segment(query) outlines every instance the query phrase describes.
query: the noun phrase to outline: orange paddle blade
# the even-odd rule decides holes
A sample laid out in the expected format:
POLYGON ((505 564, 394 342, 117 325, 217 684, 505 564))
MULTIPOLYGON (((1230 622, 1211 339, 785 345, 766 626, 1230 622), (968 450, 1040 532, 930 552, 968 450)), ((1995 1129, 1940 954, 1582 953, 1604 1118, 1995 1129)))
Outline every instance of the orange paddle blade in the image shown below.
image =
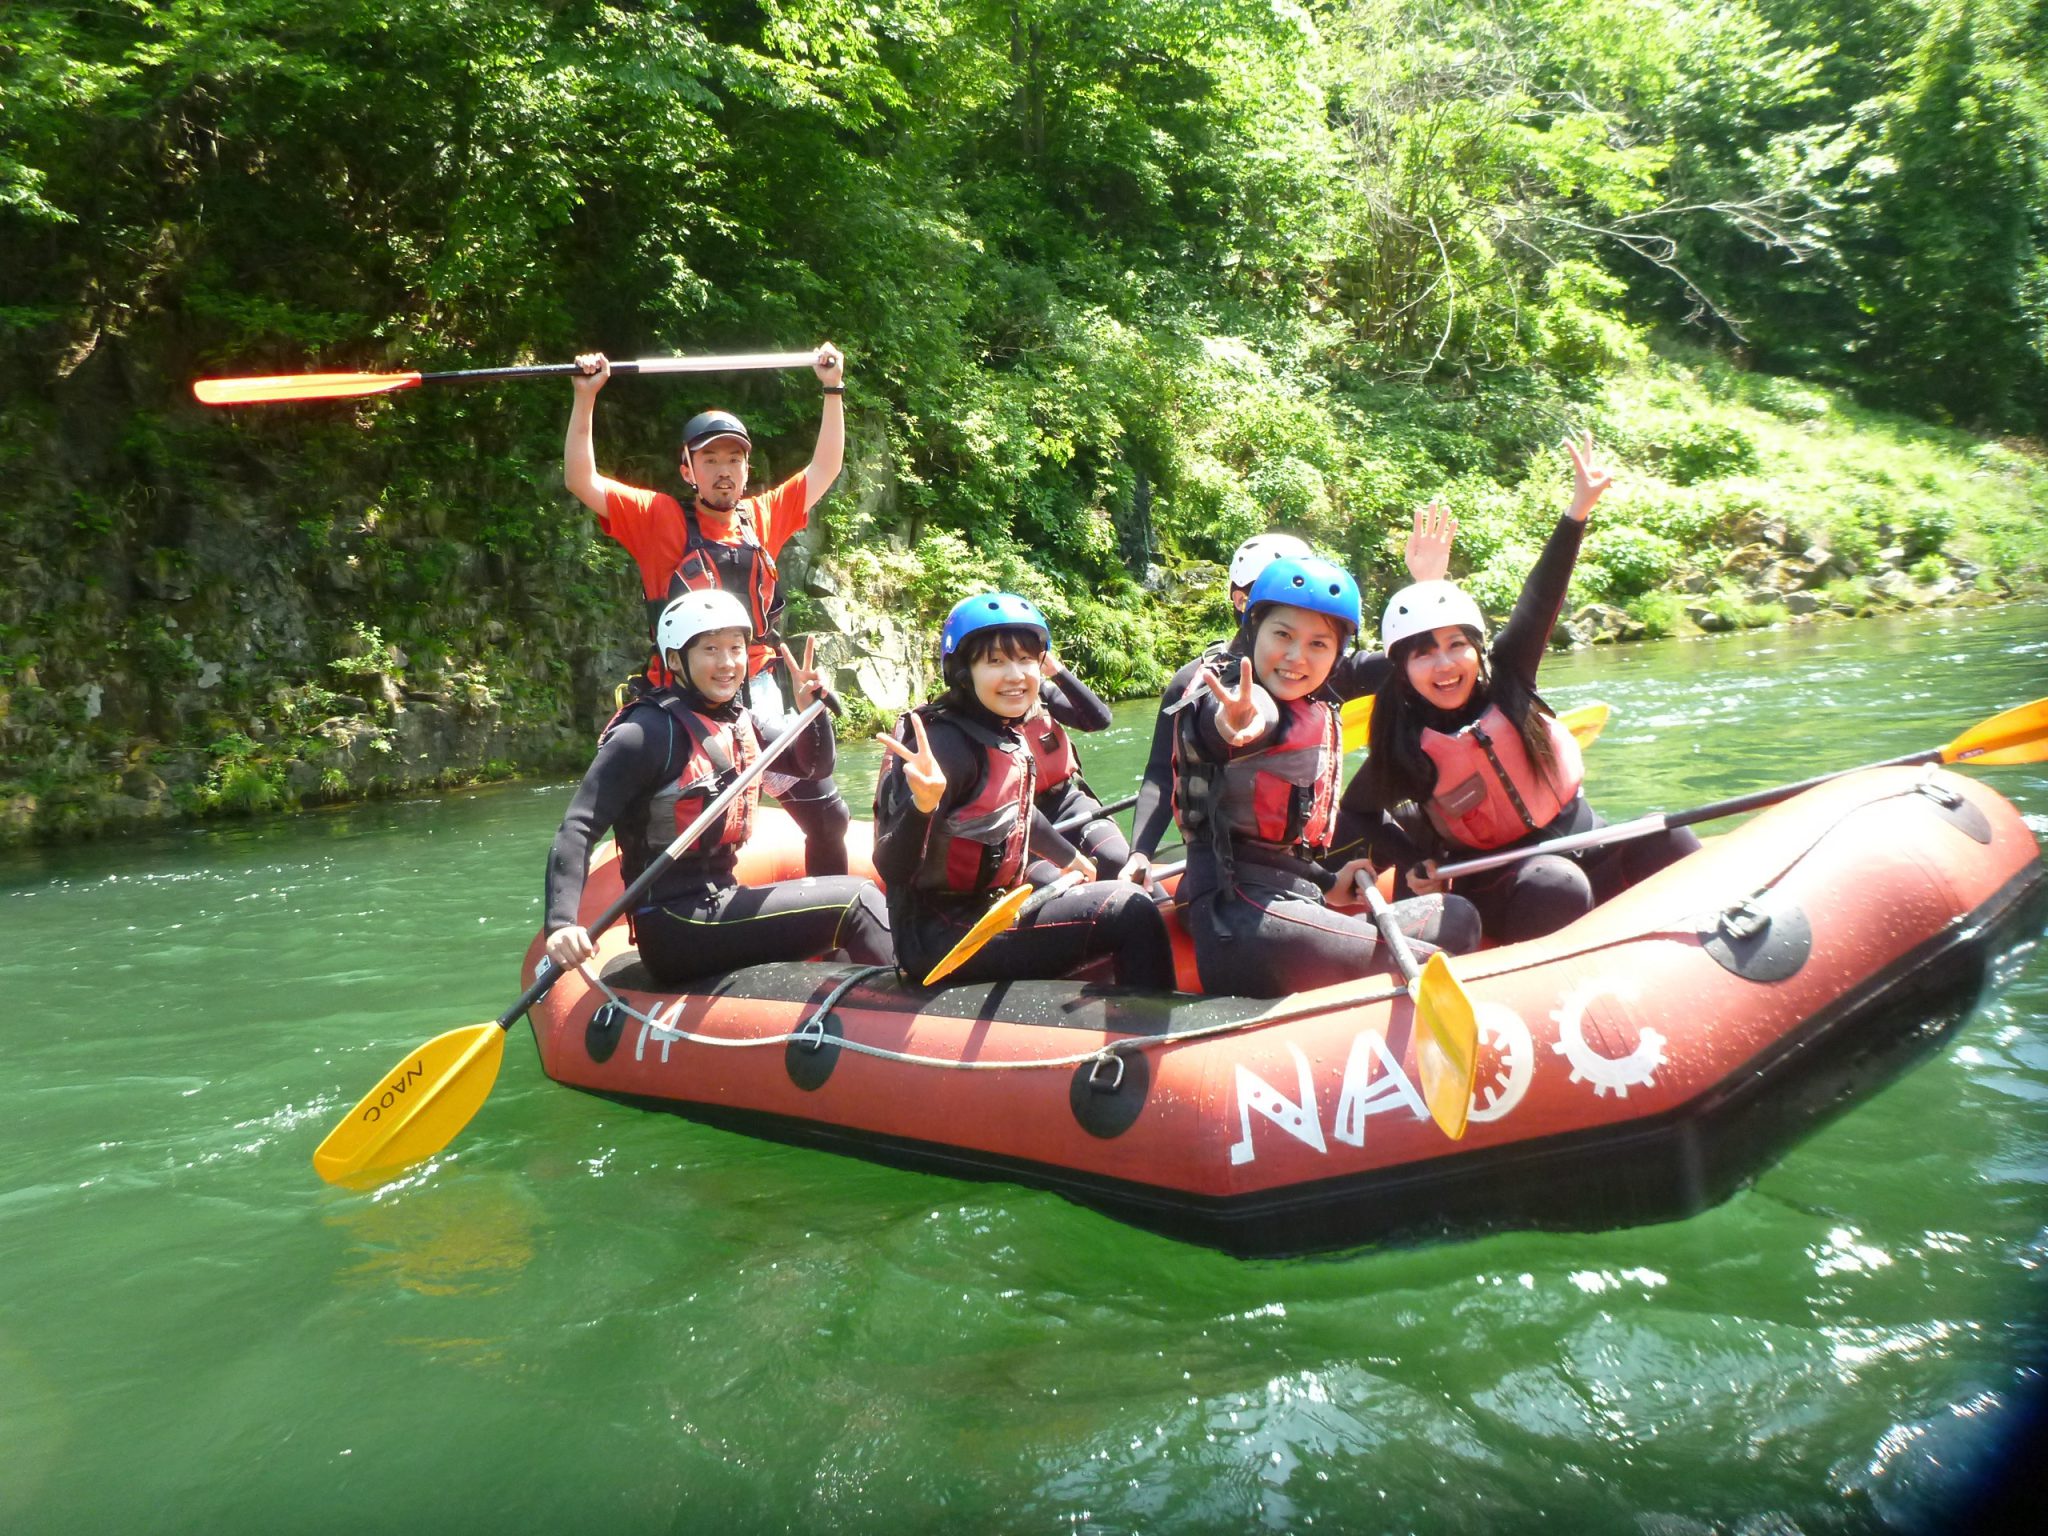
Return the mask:
POLYGON ((995 936, 1010 927, 1035 890, 1033 886, 1025 884, 1009 892, 997 901, 944 958, 939 961, 924 978, 923 985, 932 986, 970 959, 995 936))
POLYGON ((1943 763, 1965 762, 1979 766, 2016 765, 2048 759, 2048 697, 2015 707, 1977 725, 1941 749, 1943 763))
POLYGON ((419 372, 394 374, 344 373, 205 379, 195 381, 192 392, 201 403, 217 406, 364 397, 416 387, 422 381, 419 372))

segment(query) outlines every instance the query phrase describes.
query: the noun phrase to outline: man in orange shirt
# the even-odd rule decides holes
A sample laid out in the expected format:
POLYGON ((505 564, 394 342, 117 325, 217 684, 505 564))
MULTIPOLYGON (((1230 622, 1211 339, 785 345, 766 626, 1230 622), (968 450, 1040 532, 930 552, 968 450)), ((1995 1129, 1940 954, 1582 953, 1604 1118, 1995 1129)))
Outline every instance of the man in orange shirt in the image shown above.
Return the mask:
MULTIPOLYGON (((752 442, 743 423, 728 411, 702 411, 685 425, 680 452, 679 477, 694 493, 687 505, 666 493, 625 485, 598 472, 591 438, 595 399, 609 378, 609 363, 602 354, 581 354, 564 449, 565 485, 597 515, 601 527, 632 554, 640 573, 650 629, 667 603, 685 591, 722 587, 747 607, 756 634, 749 658, 749 706, 762 715, 781 716, 780 691, 768 669, 782 608, 775 558, 836 480, 844 458, 843 357, 829 342, 819 348, 813 367, 825 391, 821 426, 810 465, 760 496, 745 496, 752 442)), ((833 779, 790 780, 770 772, 763 781, 806 834, 806 871, 812 875, 846 874, 845 832, 851 815, 833 779)), ((668 681, 659 658, 650 658, 648 677, 655 686, 668 681)))

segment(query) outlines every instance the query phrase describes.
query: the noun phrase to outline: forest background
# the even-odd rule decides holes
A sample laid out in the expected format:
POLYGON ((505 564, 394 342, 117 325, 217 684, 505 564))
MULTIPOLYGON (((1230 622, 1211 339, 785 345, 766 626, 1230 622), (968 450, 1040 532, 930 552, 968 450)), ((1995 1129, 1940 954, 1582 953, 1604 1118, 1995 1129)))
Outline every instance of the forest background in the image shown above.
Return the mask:
MULTIPOLYGON (((1300 530, 1386 593, 1407 512, 1437 494, 1461 516, 1455 570, 1503 610, 1567 492, 1556 441, 1590 426, 1627 472, 1589 539, 1576 584, 1582 632, 1656 634, 2039 586, 2048 572, 2048 0, 640 0, 10 1, 0 30, 0 841, 581 763, 641 637, 631 565, 560 488, 564 385, 428 389, 379 402, 209 413, 187 391, 200 374, 468 366, 840 343, 849 356, 849 468, 786 563, 794 630, 825 630, 834 666, 878 710, 916 680, 938 613, 972 583, 1022 589, 1048 608, 1063 655, 1107 695, 1143 694, 1227 621, 1215 560, 1268 525, 1300 530)), ((714 401, 749 418, 767 480, 803 464, 817 424, 816 380, 806 373, 614 383, 599 405, 599 462, 616 477, 671 489, 680 419, 714 401)))

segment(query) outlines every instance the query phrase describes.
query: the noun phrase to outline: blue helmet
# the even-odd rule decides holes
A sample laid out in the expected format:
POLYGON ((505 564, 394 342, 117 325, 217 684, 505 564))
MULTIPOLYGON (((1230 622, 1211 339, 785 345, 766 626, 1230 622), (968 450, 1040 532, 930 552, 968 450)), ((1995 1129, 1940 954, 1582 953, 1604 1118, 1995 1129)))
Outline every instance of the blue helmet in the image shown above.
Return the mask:
POLYGON ((1247 620, 1261 604, 1280 603, 1307 609, 1336 619, 1355 638, 1361 623, 1361 599, 1354 577, 1336 564, 1315 556, 1285 557, 1269 562, 1257 576, 1248 593, 1245 611, 1247 620))
POLYGON ((1050 647, 1049 627, 1037 607, 1025 598, 1009 593, 986 593, 963 599, 952 608, 942 629, 942 657, 950 659, 969 635, 985 629, 1012 627, 1036 631, 1044 647, 1050 647))

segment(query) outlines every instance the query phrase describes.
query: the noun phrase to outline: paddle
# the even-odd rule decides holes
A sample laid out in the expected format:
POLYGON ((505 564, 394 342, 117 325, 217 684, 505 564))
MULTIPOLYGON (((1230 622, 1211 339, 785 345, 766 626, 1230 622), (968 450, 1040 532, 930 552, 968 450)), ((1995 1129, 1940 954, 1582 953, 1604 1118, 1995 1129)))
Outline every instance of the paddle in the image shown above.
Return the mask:
MULTIPOLYGON (((1346 700, 1341 707, 1342 750, 1347 754, 1367 746, 1375 696, 1368 694, 1346 700)), ((1557 716, 1581 747, 1590 745, 1602 732, 1611 712, 1607 704, 1595 701, 1572 708, 1557 716)))
MULTIPOLYGON (((193 383, 194 396, 203 404, 218 406, 356 398, 393 393, 431 383, 569 376, 582 372, 575 363, 427 372, 377 373, 312 373, 291 375, 200 379, 193 383)), ((610 364, 611 375, 717 372, 809 367, 817 361, 816 350, 805 352, 759 353, 656 358, 616 362, 610 364)))
MULTIPOLYGON (((314 1151, 313 1166, 323 1179, 332 1183, 374 1170, 397 1168, 422 1160, 445 1147, 474 1114, 496 1079, 508 1030, 565 974, 544 961, 531 985, 494 1022, 471 1025, 442 1034, 410 1054, 361 1099, 314 1151)), ((822 699, 812 703, 627 887, 587 930, 594 939, 634 905, 655 879, 745 791, 826 707, 822 699)))
POLYGON ((1024 916, 1079 882, 1081 875, 1069 870, 1042 888, 1025 884, 1003 895, 924 977, 923 986, 930 987, 962 966, 998 934, 1006 931, 1024 916))
POLYGON ((1477 1022, 1473 1005, 1440 950, 1419 967, 1413 951, 1372 878, 1360 878, 1355 883, 1405 980, 1423 1034, 1416 1042, 1418 1075, 1423 1096, 1433 1119, 1449 1139, 1461 1140, 1466 1131, 1477 1058, 1477 1022))
POLYGON ((1063 834, 1084 826, 1097 819, 1114 815, 1135 805, 1139 795, 1134 793, 1121 799, 1101 806, 1097 809, 1080 813, 1069 819, 1055 824, 1055 829, 1063 834))
POLYGON ((1634 820, 1507 851, 1439 866, 1429 872, 1434 879, 1490 871, 1540 854, 1561 854, 1636 838, 1766 807, 1848 774, 1882 767, 1965 763, 1977 766, 2002 766, 2036 762, 2048 757, 2048 697, 2013 708, 1982 722, 1944 746, 1818 776, 1677 813, 1655 813, 1634 820))

